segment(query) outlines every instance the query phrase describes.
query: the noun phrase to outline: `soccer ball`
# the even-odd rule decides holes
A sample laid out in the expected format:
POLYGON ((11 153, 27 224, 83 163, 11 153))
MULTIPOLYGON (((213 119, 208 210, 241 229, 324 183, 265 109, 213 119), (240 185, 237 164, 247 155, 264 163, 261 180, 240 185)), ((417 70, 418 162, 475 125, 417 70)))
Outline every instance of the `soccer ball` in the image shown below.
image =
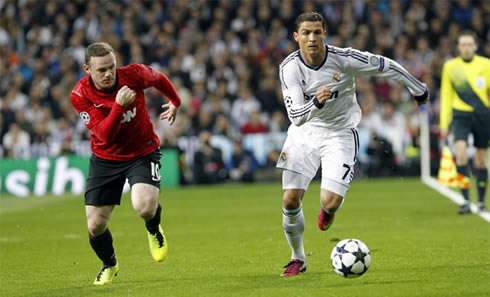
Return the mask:
POLYGON ((357 239, 345 239, 336 244, 331 253, 331 263, 335 272, 340 275, 347 278, 355 278, 364 274, 370 266, 371 260, 370 252, 366 244, 357 239))

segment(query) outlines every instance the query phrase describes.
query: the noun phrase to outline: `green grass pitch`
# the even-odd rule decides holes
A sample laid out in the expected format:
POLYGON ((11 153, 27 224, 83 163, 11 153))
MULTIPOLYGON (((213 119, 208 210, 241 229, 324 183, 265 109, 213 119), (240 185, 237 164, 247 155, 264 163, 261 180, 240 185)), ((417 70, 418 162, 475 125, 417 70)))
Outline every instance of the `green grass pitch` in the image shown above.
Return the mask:
POLYGON ((305 196, 304 207, 306 222, 304 238, 308 264, 307 272, 297 277, 283 278, 279 276, 290 255, 281 224, 281 184, 228 185, 164 190, 160 196, 163 207, 163 224, 169 243, 169 256, 163 263, 154 263, 150 255, 143 221, 133 211, 128 195, 124 195, 122 205, 115 209, 110 226, 121 271, 112 284, 100 287, 91 285, 101 265, 88 244, 82 196, 14 198, 0 197, 0 296, 14 297, 19 296, 233 296, 431 296, 490 296, 490 224, 476 215, 458 216, 456 205, 414 179, 385 179, 380 180, 354 181, 343 208, 338 214, 332 228, 326 232, 319 231, 316 224, 319 207, 319 183, 313 183, 305 196), (344 279, 335 274, 331 268, 329 254, 337 239, 358 238, 367 244, 372 254, 372 265, 365 275, 356 279, 344 279))

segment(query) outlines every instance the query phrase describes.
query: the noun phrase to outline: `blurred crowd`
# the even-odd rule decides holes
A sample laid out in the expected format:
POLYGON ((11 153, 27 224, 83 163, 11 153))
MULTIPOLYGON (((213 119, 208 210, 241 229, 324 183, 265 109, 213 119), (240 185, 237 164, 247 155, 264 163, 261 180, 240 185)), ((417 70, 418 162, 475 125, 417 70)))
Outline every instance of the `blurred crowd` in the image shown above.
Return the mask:
MULTIPOLYGON (((289 124, 285 111, 277 72, 279 63, 298 46, 292 38, 295 17, 302 12, 317 11, 323 14, 327 23, 327 43, 341 47, 352 47, 393 58, 428 85, 431 92, 431 103, 428 108, 434 122, 438 123, 439 89, 442 63, 456 55, 455 42, 458 32, 464 29, 472 29, 479 38, 479 54, 490 57, 490 1, 408 0, 295 1, 291 0, 194 0, 190 1, 106 0, 0 0, 0 156, 13 157, 67 154, 77 152, 76 144, 89 139, 89 134, 70 103, 69 94, 76 82, 86 74, 82 70, 85 47, 92 42, 105 41, 115 47, 119 67, 131 63, 144 63, 159 69, 171 79, 182 99, 182 107, 174 127, 156 119, 164 99, 155 89, 147 89, 147 106, 163 146, 175 146, 179 137, 194 136, 204 133, 225 136, 239 144, 240 137, 247 134, 286 131, 289 124)), ((372 157, 359 160, 370 162, 379 150, 392 152, 392 166, 404 164, 410 156, 406 149, 417 144, 418 124, 417 107, 407 90, 397 83, 377 78, 358 78, 357 95, 364 115, 359 128, 370 132, 367 151, 372 157)))

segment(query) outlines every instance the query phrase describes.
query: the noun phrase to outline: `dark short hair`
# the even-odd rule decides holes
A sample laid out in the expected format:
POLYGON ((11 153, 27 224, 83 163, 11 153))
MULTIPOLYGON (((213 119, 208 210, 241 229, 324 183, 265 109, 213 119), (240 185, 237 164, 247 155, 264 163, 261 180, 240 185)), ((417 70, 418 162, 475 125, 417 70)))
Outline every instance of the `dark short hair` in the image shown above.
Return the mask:
POLYGON ((93 57, 100 57, 105 56, 109 54, 114 51, 114 50, 111 45, 105 42, 98 42, 90 44, 86 49, 85 52, 85 63, 89 65, 90 58, 93 57))
POLYGON ((295 21, 296 31, 297 32, 301 24, 302 23, 307 21, 312 22, 321 22, 323 29, 326 30, 326 25, 323 17, 320 13, 314 12, 305 12, 307 13, 303 13, 298 16, 295 21))
POLYGON ((456 38, 457 43, 459 43, 459 39, 463 36, 468 36, 472 37, 475 43, 478 43, 478 38, 476 34, 472 31, 468 30, 462 30, 458 35, 457 40, 456 38))

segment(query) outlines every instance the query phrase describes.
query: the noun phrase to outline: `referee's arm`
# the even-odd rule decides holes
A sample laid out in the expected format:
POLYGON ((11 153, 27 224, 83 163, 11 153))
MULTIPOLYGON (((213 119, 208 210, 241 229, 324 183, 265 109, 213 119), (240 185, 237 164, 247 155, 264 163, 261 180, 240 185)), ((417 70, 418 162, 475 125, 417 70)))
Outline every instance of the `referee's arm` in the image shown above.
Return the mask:
POLYGON ((453 100, 455 93, 455 91, 452 85, 449 74, 449 67, 446 62, 443 66, 441 82, 440 103, 440 127, 442 136, 446 137, 448 132, 447 132, 452 116, 452 106, 453 100))

